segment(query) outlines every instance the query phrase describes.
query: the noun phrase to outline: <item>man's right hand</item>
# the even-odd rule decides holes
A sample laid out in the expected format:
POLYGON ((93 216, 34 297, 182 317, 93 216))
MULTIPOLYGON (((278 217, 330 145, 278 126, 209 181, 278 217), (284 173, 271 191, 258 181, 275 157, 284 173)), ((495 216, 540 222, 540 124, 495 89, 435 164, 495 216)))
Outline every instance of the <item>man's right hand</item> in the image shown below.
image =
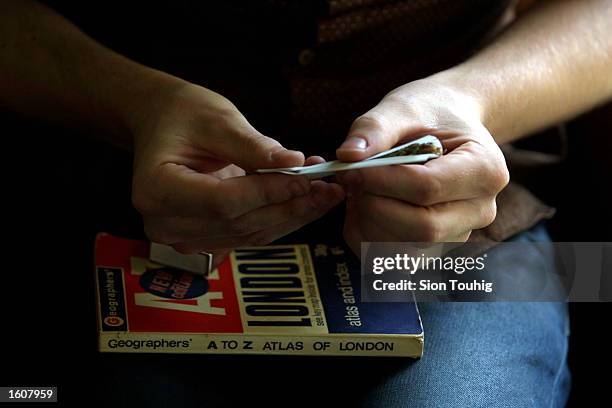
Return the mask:
POLYGON ((133 130, 135 155, 132 199, 134 205, 143 216, 147 235, 152 241, 171 245, 181 253, 214 252, 217 264, 229 250, 239 246, 264 245, 285 235, 318 218, 344 199, 344 191, 339 185, 317 181, 312 182, 303 177, 277 174, 257 175, 245 175, 254 169, 296 166, 314 163, 321 160, 315 157, 305 161, 303 153, 285 149, 276 141, 261 134, 252 127, 232 103, 219 94, 198 86, 184 83, 150 105, 156 108, 142 109, 133 130))

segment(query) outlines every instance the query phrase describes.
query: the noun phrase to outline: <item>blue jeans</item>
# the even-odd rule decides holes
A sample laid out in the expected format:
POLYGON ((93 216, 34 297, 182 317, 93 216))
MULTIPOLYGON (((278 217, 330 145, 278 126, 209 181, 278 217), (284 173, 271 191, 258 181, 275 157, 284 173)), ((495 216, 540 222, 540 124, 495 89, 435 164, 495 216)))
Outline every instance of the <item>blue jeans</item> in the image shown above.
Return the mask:
MULTIPOLYGON (((153 406, 184 407, 281 405, 289 407, 298 405, 325 406, 334 402, 342 406, 401 407, 551 407, 564 406, 569 393, 570 377, 566 361, 569 327, 566 304, 549 302, 477 302, 471 303, 421 303, 420 308, 425 334, 425 354, 420 360, 400 359, 229 356, 105 355, 99 357, 107 379, 100 389, 100 397, 107 402, 125 406, 153 406)), ((519 241, 545 241, 550 239, 543 225, 512 238, 519 241)), ((526 268, 532 262, 542 262, 541 253, 522 253, 526 268)), ((505 255, 489 251, 488 265, 505 255)))

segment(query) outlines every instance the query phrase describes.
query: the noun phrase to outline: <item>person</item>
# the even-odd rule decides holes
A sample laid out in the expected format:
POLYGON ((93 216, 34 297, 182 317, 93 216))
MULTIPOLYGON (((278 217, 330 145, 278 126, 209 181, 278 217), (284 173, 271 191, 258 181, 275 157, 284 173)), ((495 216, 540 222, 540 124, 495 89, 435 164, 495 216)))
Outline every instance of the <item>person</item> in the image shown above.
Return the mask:
MULTIPOLYGON (((500 146, 587 111, 612 97, 612 4, 605 0, 543 2, 512 22, 513 1, 426 1, 234 2, 200 5, 180 2, 173 6, 111 4, 70 6, 62 2, 47 2, 67 17, 61 15, 40 1, 1 1, 0 104, 9 110, 74 126, 134 150, 133 203, 143 217, 147 237, 185 253, 212 252, 217 263, 235 246, 267 244, 317 219, 346 200, 344 237, 354 251, 364 241, 399 241, 534 240, 549 239, 540 227, 525 232, 548 214, 534 197, 509 183, 509 173, 500 146), (255 169, 306 165, 321 162, 323 158, 286 148, 280 143, 303 144, 301 151, 339 143, 336 154, 341 161, 358 161, 425 133, 439 136, 448 154, 423 166, 392 166, 340 174, 336 183, 283 175, 251 175, 255 169), (81 19, 97 42, 69 21, 81 19), (350 129, 341 144, 338 138, 342 129, 350 129)), ((429 338, 426 354, 420 361, 390 368, 379 362, 371 362, 371 374, 362 387, 365 404, 443 406, 464 405, 525 406, 563 405, 568 393, 566 309, 560 304, 447 304, 429 304, 420 309, 429 338)), ((141 389, 149 385, 149 402, 164 400, 149 380, 141 382, 141 389)), ((239 369, 250 362, 222 361, 223 365, 239 369)), ((204 398, 180 385, 184 398, 204 398)))

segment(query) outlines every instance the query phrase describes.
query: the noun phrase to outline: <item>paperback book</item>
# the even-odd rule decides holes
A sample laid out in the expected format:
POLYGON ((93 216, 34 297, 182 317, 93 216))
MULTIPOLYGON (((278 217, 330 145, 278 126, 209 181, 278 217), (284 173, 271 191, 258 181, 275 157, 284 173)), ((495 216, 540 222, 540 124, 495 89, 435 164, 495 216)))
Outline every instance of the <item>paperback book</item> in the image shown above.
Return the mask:
MULTIPOLYGON (((273 245, 235 249, 223 263, 206 275, 151 261, 151 243, 101 233, 96 237, 95 262, 99 339, 99 351, 105 352, 150 353, 261 354, 341 356, 375 356, 420 357, 423 351, 423 331, 416 302, 388 303, 361 302, 360 287, 360 265, 358 259, 343 245, 326 243, 273 245)), ((189 264, 180 258, 189 256, 175 252, 176 265, 189 264)))

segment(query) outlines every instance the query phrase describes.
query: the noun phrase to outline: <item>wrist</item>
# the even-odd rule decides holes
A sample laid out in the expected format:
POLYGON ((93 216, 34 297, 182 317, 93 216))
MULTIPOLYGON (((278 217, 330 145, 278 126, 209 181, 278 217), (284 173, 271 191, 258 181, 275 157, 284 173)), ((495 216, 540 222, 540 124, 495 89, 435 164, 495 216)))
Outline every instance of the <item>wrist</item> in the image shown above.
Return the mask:
POLYGON ((119 98, 119 120, 121 124, 123 133, 129 145, 133 146, 138 143, 138 140, 146 131, 147 124, 159 117, 165 106, 171 103, 172 95, 189 83, 178 78, 160 71, 145 67, 141 71, 136 80, 132 82, 130 87, 119 98))
POLYGON ((473 81, 470 75, 463 70, 460 65, 430 76, 426 80, 433 82, 436 86, 444 88, 448 94, 450 94, 455 101, 455 105, 464 110, 466 115, 479 122, 491 132, 495 127, 493 121, 491 98, 484 90, 482 81, 478 82, 473 81))
POLYGON ((525 134, 524 121, 520 119, 519 113, 524 107, 516 97, 509 96, 512 91, 516 91, 517 85, 513 85, 492 74, 487 74, 487 70, 468 63, 464 63, 431 76, 431 80, 444 84, 464 96, 466 103, 471 103, 481 123, 489 132, 497 144, 507 143, 525 134))

